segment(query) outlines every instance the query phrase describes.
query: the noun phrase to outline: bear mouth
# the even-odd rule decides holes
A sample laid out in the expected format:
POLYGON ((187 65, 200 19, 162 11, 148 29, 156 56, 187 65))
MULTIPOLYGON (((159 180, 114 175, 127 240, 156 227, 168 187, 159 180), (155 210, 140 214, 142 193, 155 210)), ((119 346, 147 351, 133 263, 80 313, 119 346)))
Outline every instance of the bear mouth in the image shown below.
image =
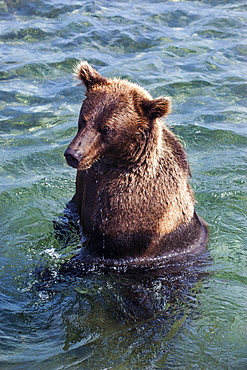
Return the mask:
POLYGON ((73 166, 72 167, 77 169, 78 170, 87 170, 92 167, 93 164, 100 160, 100 156, 97 157, 93 158, 89 157, 90 158, 84 158, 75 166, 77 167, 73 166))

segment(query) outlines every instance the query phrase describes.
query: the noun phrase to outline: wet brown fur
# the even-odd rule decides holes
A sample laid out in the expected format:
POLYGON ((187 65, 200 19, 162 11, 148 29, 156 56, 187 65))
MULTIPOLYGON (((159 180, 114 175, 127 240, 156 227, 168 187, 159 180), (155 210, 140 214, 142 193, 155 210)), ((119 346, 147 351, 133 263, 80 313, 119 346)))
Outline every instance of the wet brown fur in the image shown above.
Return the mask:
POLYGON ((78 132, 65 153, 68 163, 77 168, 76 191, 75 198, 84 234, 88 237, 85 249, 87 256, 117 260, 131 258, 139 259, 174 256, 200 252, 206 244, 206 228, 194 211, 194 196, 188 181, 190 171, 185 152, 180 142, 175 136, 159 119, 168 114, 171 106, 170 98, 161 97, 153 100, 149 93, 137 85, 124 80, 104 78, 86 62, 80 62, 76 68, 75 74, 86 87, 86 98, 82 105, 78 125, 78 132))

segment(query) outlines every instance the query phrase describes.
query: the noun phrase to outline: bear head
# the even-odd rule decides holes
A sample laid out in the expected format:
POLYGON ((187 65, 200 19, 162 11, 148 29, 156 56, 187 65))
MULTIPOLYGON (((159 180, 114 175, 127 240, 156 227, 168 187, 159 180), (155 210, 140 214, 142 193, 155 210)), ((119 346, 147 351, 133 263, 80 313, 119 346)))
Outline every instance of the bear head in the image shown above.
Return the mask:
POLYGON ((75 75, 86 87, 86 97, 82 105, 79 116, 78 125, 78 132, 66 150, 65 155, 68 164, 73 167, 82 170, 89 168, 96 161, 100 159, 109 164, 113 164, 116 166, 130 166, 138 162, 145 151, 146 143, 152 131, 157 123, 157 119, 168 114, 170 110, 171 104, 169 98, 161 97, 153 100, 149 93, 137 85, 126 80, 114 79, 108 79, 102 76, 85 61, 79 63, 75 69, 75 75))

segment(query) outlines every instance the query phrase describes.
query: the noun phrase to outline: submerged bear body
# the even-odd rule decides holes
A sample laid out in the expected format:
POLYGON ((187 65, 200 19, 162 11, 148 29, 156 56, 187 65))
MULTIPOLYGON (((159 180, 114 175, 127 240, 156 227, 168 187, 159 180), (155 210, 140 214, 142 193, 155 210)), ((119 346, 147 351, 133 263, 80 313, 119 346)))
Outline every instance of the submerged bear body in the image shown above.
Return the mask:
POLYGON ((174 258, 190 253, 198 254, 204 249, 207 238, 206 226, 194 211, 194 198, 188 179, 190 172, 185 152, 181 144, 175 136, 159 119, 170 112, 170 100, 166 98, 153 99, 145 90, 134 84, 123 80, 104 78, 84 61, 77 66, 76 75, 87 87, 86 98, 82 105, 78 125, 78 132, 65 153, 68 164, 77 169, 76 192, 74 199, 76 203, 83 231, 88 240, 80 258, 110 260, 145 260, 149 258, 174 258))

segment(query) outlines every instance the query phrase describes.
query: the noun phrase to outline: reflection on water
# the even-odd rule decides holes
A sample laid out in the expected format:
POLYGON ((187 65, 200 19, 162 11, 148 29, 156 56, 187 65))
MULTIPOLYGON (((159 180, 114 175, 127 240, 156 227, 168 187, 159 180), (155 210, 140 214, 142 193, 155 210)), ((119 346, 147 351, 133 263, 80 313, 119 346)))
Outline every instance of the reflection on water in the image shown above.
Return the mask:
POLYGON ((1 280, 0 297, 1 338, 0 343, 0 367, 4 369, 155 369, 243 369, 247 368, 246 347, 246 282, 246 103, 246 1, 199 0, 195 1, 112 1, 18 0, 0 1, 1 28, 0 33, 1 50, 0 135, 1 148, 0 215, 1 234, 0 273, 1 280), (173 111, 166 122, 180 137, 188 152, 193 176, 191 181, 198 201, 197 212, 209 223, 210 233, 209 251, 212 261, 189 261, 186 265, 155 268, 100 272, 79 277, 58 274, 61 264, 75 254, 79 241, 78 233, 67 227, 67 239, 55 238, 53 223, 74 193, 75 172, 66 165, 62 154, 75 133, 78 114, 84 91, 81 86, 76 86, 71 74, 74 65, 78 59, 86 59, 105 76, 126 78, 142 85, 156 98, 160 95, 171 96, 173 100, 173 111))
MULTIPOLYGON (((207 256, 202 256, 196 261, 192 259, 180 264, 172 264, 157 268, 134 268, 124 271, 110 271, 103 273, 90 273, 81 278, 70 276, 58 275, 57 270, 51 271, 49 275, 33 275, 32 285, 28 290, 30 300, 28 305, 21 314, 15 314, 15 327, 26 327, 19 339, 25 341, 25 335, 28 346, 17 357, 30 367, 35 365, 39 368, 48 361, 48 367, 61 362, 65 365, 75 362, 88 368, 111 366, 113 357, 121 361, 122 366, 136 363, 136 355, 138 359, 138 366, 144 366, 151 361, 158 355, 167 351, 176 335, 184 325, 199 314, 199 306, 198 295, 202 284, 201 280, 205 275, 204 269, 207 256), (36 344, 28 348, 30 343, 35 340, 36 344), (66 353, 65 359, 61 354, 61 350, 66 353), (160 342, 162 337, 162 347, 160 342)), ((16 351, 12 352, 14 359, 16 351)))

